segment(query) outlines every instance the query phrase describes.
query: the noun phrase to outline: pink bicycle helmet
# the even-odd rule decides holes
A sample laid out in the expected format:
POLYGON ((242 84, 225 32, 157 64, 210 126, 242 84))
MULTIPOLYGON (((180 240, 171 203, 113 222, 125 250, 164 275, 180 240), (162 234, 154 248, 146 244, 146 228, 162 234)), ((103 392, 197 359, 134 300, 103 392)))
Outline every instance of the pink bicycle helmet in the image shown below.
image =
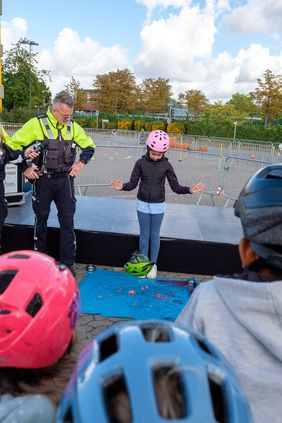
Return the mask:
POLYGON ((146 144, 149 148, 157 152, 159 152, 163 153, 167 151, 169 147, 169 137, 167 133, 161 130, 156 130, 151 132, 150 132, 147 139, 146 144))
POLYGON ((50 366, 60 359, 66 351, 71 341, 79 311, 79 294, 76 282, 70 271, 63 265, 58 266, 53 258, 41 253, 33 251, 17 251, 0 256, 0 367, 31 368, 42 368, 50 366))

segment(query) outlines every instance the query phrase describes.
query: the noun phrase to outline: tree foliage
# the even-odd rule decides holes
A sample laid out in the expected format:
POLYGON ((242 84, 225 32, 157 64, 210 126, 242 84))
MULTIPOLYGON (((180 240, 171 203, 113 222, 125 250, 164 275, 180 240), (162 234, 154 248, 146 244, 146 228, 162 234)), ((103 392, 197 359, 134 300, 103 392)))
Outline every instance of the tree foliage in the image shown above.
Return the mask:
POLYGON ((97 75, 94 81, 94 92, 93 99, 99 110, 101 110, 113 113, 129 113, 135 111, 136 99, 136 93, 137 89, 134 75, 130 72, 129 68, 101 75, 97 75))
POLYGON ((237 114, 238 119, 241 119, 245 117, 252 116, 258 111, 258 110, 251 95, 246 95, 238 93, 235 93, 227 103, 227 105, 232 105, 237 114))
POLYGON ((149 78, 143 80, 140 87, 140 91, 141 97, 140 102, 141 106, 141 110, 150 113, 166 113, 167 109, 167 103, 172 99, 172 93, 171 86, 169 83, 169 79, 159 78, 157 79, 149 78))
POLYGON ((264 116, 265 122, 265 127, 267 126, 269 121, 274 119, 276 117, 282 115, 282 75, 274 75, 271 70, 267 69, 264 74, 264 79, 258 78, 257 80, 258 86, 255 91, 251 93, 252 97, 259 106, 264 116))
POLYGON ((81 110, 83 109, 83 105, 87 100, 85 94, 81 88, 81 86, 79 80, 76 80, 72 75, 70 82, 65 87, 66 91, 71 95, 74 101, 74 110, 81 110))
POLYGON ((143 80, 141 84, 137 85, 133 74, 128 69, 124 69, 101 75, 97 75, 94 81, 94 101, 98 109, 113 113, 132 113, 136 112, 151 113, 165 113, 167 109, 167 103, 172 97, 171 87, 168 79, 159 78, 155 79, 150 78, 143 80))
POLYGON ((211 120, 228 120, 233 121, 237 119, 237 112, 233 104, 224 104, 223 105, 221 101, 217 101, 213 104, 211 104, 207 106, 205 112, 203 116, 204 119, 211 120))
MULTIPOLYGON (((208 132, 212 129, 216 132, 213 121, 224 121, 224 125, 220 127, 220 133, 234 128, 234 121, 238 121, 238 130, 246 124, 263 124, 260 118, 265 119, 265 127, 281 122, 282 116, 282 76, 273 74, 271 70, 266 70, 263 77, 257 80, 258 85, 254 92, 247 94, 235 93, 225 105, 220 100, 211 105, 206 96, 201 90, 191 89, 179 94, 177 100, 173 99, 173 93, 169 79, 161 78, 148 78, 137 84, 133 73, 128 69, 119 69, 105 74, 97 74, 93 82, 94 90, 86 90, 80 89, 80 82, 73 76, 65 88, 73 96, 75 110, 84 110, 84 105, 90 101, 87 97, 93 91, 92 106, 107 118, 111 117, 111 122, 121 114, 139 114, 141 119, 146 119, 145 115, 160 114, 166 115, 168 111, 168 102, 173 101, 175 107, 182 107, 188 110, 193 122, 196 121, 200 124, 192 123, 201 132, 208 132)), ((14 119, 20 119, 19 109, 23 116, 29 103, 29 79, 31 75, 32 89, 32 106, 38 108, 45 105, 50 101, 51 95, 47 82, 50 78, 48 70, 38 70, 36 58, 36 53, 30 52, 22 43, 27 40, 21 39, 12 49, 5 53, 3 65, 3 82, 5 89, 4 108, 10 110, 14 119)), ((151 124, 147 121, 142 127, 147 130, 151 124)))
POLYGON ((182 104, 183 104, 186 109, 187 107, 188 112, 193 115, 196 119, 205 111, 206 107, 208 104, 208 100, 205 95, 201 90, 197 90, 191 89, 193 90, 188 90, 184 93, 180 93, 178 97, 178 101, 182 104))
POLYGON ((29 104, 29 82, 31 77, 32 106, 35 107, 44 106, 49 103, 51 97, 51 93, 46 81, 51 79, 48 70, 38 70, 36 57, 37 53, 31 52, 31 56, 28 50, 24 48, 22 42, 27 40, 21 38, 15 46, 4 55, 3 68, 3 82, 5 89, 5 93, 3 105, 9 110, 14 108, 27 107, 29 104))

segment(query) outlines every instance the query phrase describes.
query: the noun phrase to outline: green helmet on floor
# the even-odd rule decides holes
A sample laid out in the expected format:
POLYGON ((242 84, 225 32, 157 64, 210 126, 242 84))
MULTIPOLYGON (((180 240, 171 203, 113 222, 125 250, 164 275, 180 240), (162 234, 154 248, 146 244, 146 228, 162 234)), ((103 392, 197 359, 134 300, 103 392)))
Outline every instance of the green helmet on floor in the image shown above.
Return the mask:
POLYGON ((145 276, 149 273, 152 268, 154 264, 154 263, 150 262, 148 258, 144 255, 143 254, 133 253, 130 259, 124 266, 125 271, 130 274, 136 276, 145 276))

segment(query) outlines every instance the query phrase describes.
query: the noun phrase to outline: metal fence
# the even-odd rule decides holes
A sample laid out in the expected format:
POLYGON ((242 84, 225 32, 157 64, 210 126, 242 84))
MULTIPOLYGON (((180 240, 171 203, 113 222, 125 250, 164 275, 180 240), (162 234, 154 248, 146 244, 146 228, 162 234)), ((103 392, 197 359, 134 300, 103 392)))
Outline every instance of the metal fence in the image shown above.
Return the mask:
MULTIPOLYGON (((191 195, 178 195, 172 192, 168 184, 166 188, 166 201, 175 203, 212 205, 224 207, 232 207, 242 187, 252 174, 260 168, 269 164, 281 161, 281 156, 272 143, 243 140, 235 140, 227 138, 181 135, 173 134, 176 148, 171 148, 166 154, 174 168, 179 180, 182 185, 189 186, 199 181, 205 182, 206 186, 204 193, 191 195)), ((118 179, 124 182, 128 181, 135 162, 146 152, 145 143, 147 133, 143 131, 105 130, 86 128, 86 132, 90 135, 98 147, 92 160, 80 173, 76 180, 75 186, 78 195, 106 196, 135 199, 137 190, 129 192, 117 191, 110 188, 111 179, 118 179)), ((20 124, 4 124, 4 128, 11 134, 21 126, 20 124)))
MULTIPOLYGON (((205 182, 206 186, 204 194, 184 195, 178 195, 172 192, 168 184, 166 188, 166 196, 168 202, 187 204, 197 204, 212 205, 226 207, 231 207, 244 184, 254 172, 272 162, 266 162, 233 156, 225 157, 215 153, 204 153, 192 151, 180 151, 176 149, 170 149, 166 154, 173 166, 178 177, 179 181, 182 185, 189 186, 199 181, 205 182)), ((118 179, 124 182, 128 181, 132 170, 136 160, 142 156, 146 150, 144 146, 118 146, 100 145, 97 148, 94 158, 83 170, 76 179, 76 187, 79 195, 85 195, 108 196, 132 199, 136 197, 136 190, 130 192, 116 191, 110 188, 110 183, 112 179, 118 179)))

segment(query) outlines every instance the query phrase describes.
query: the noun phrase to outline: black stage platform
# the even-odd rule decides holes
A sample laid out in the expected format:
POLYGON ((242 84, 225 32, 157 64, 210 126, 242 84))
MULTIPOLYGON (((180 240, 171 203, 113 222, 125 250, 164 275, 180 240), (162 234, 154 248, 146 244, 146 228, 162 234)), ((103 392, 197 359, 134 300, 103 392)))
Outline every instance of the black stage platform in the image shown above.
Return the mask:
MULTIPOLYGON (((165 215, 161 230, 161 246, 158 263, 159 269, 167 271, 206 274, 228 274, 241 269, 237 246, 242 233, 240 222, 233 214, 233 209, 207 206, 192 206, 180 204, 167 204, 165 215)), ((116 266, 123 266, 132 252, 138 248, 138 236, 139 230, 136 212, 136 205, 135 200, 127 200, 104 197, 95 197, 83 196, 77 198, 77 209, 75 219, 75 227, 77 242, 77 262, 116 266)), ((27 194, 25 205, 10 207, 4 230, 3 239, 4 251, 8 251, 33 248, 33 231, 34 217, 31 205, 31 196, 27 194)), ((58 259, 59 232, 55 206, 51 211, 49 219, 49 253, 58 259)))

